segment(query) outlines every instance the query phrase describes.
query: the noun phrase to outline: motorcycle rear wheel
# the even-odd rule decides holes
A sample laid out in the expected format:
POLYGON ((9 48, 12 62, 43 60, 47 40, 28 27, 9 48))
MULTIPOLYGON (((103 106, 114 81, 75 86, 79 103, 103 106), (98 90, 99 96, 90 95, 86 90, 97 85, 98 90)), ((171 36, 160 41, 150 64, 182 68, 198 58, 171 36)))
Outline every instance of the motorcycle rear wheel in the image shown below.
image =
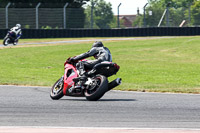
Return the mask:
POLYGON ((63 77, 62 77, 52 86, 50 96, 53 100, 57 100, 63 97, 64 95, 63 90, 64 80, 63 82, 63 77))
POLYGON ((96 77, 95 75, 92 85, 87 86, 90 87, 86 89, 84 94, 85 94, 87 100, 92 101, 96 101, 100 99, 105 93, 106 91, 107 93, 108 87, 108 81, 106 77, 101 75, 97 75, 96 77))

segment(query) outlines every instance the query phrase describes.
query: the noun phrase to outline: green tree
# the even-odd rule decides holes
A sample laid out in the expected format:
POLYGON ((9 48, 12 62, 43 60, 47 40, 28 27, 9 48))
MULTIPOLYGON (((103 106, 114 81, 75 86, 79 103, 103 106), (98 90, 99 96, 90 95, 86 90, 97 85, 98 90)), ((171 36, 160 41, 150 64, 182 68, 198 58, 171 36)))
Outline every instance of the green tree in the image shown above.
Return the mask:
MULTIPOLYGON (((161 17, 163 13, 165 8, 164 7, 164 0, 150 0, 148 6, 146 8, 146 13, 145 11, 146 17, 146 23, 147 27, 153 27, 157 26, 161 17), (150 15, 149 13, 151 10, 152 14, 150 15)), ((144 25, 144 18, 143 14, 141 15, 139 15, 136 20, 136 21, 133 22, 133 26, 136 27, 143 27, 144 25)))
MULTIPOLYGON (((103 29, 110 28, 112 23, 114 20, 114 16, 112 10, 112 6, 110 2, 107 3, 106 1, 102 0, 95 0, 93 1, 95 6, 94 5, 93 12, 93 17, 94 23, 93 27, 95 28, 99 28, 103 29)), ((87 16, 85 27, 88 27, 89 29, 91 22, 90 22, 91 20, 91 11, 92 3, 91 5, 92 1, 86 8, 85 12, 87 16)))
POLYGON ((141 15, 137 16, 136 20, 132 22, 134 23, 132 24, 134 28, 135 27, 142 27, 143 23, 143 17, 144 16, 141 15))
POLYGON ((200 1, 196 0, 192 6, 191 7, 191 21, 193 25, 200 25, 200 20, 199 22, 200 18, 200 9, 199 11, 200 7, 200 1))
MULTIPOLYGON (((152 2, 154 3, 150 3, 146 10, 146 23, 148 27, 153 27, 157 26, 162 15, 164 11, 163 5, 165 5, 161 2, 152 2), (149 14, 150 10, 152 13, 153 14, 149 14)), ((144 21, 143 18, 142 21, 144 21)), ((144 26, 143 22, 142 23, 144 26)))
MULTIPOLYGON (((149 0, 149 3, 146 9, 146 18, 147 26, 152 27, 157 26, 165 9, 166 9, 167 5, 169 6, 169 12, 170 22, 170 26, 178 26, 185 18, 187 21, 188 17, 188 13, 186 14, 188 11, 189 7, 194 0, 149 0), (152 11, 152 15, 149 15, 149 11, 152 11)), ((136 22, 133 23, 133 26, 137 26, 141 27, 144 25, 143 22, 143 17, 145 16, 141 15, 143 16, 138 17, 136 21, 136 22)), ((166 24, 166 19, 165 17, 161 25, 161 26, 165 26, 166 24)))

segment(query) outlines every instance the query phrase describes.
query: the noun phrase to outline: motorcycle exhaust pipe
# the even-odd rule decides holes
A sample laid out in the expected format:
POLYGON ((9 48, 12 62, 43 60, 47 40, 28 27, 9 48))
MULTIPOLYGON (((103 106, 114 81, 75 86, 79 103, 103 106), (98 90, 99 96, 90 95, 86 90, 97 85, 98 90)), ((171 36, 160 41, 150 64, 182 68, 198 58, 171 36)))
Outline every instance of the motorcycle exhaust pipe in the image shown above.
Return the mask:
POLYGON ((109 91, 117 86, 121 84, 122 79, 120 78, 118 78, 114 80, 108 84, 108 91, 109 91))

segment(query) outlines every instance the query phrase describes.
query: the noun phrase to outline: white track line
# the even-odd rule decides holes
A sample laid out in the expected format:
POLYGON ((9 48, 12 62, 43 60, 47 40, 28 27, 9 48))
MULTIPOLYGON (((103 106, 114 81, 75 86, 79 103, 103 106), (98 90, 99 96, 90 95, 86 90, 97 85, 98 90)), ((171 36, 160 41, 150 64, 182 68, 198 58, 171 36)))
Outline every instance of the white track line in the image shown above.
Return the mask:
POLYGON ((2 128, 47 128, 56 129, 54 128, 58 129, 56 128, 63 129, 109 129, 107 130, 112 129, 121 129, 136 130, 189 130, 200 131, 200 128, 134 128, 126 127, 128 128, 124 127, 121 128, 117 127, 64 127, 60 126, 62 127, 56 126, 57 127, 45 126, 0 126, 0 130, 2 128))

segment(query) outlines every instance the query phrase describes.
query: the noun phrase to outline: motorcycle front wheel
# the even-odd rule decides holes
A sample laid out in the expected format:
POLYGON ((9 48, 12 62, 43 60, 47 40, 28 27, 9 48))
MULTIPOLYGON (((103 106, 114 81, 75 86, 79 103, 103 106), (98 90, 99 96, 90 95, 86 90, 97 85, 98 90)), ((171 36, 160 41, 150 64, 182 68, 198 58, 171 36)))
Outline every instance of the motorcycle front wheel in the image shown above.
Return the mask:
POLYGON ((53 100, 57 100, 64 96, 63 92, 63 88, 64 84, 63 77, 62 77, 52 86, 50 96, 53 100))
POLYGON ((9 42, 10 39, 8 37, 4 39, 3 44, 5 46, 6 46, 10 43, 9 42))
POLYGON ((92 82, 89 86, 88 84, 87 90, 86 88, 84 95, 85 94, 87 100, 92 101, 96 101, 100 99, 105 93, 106 91, 107 93, 108 87, 108 81, 106 77, 101 75, 98 75, 94 77, 92 82))

